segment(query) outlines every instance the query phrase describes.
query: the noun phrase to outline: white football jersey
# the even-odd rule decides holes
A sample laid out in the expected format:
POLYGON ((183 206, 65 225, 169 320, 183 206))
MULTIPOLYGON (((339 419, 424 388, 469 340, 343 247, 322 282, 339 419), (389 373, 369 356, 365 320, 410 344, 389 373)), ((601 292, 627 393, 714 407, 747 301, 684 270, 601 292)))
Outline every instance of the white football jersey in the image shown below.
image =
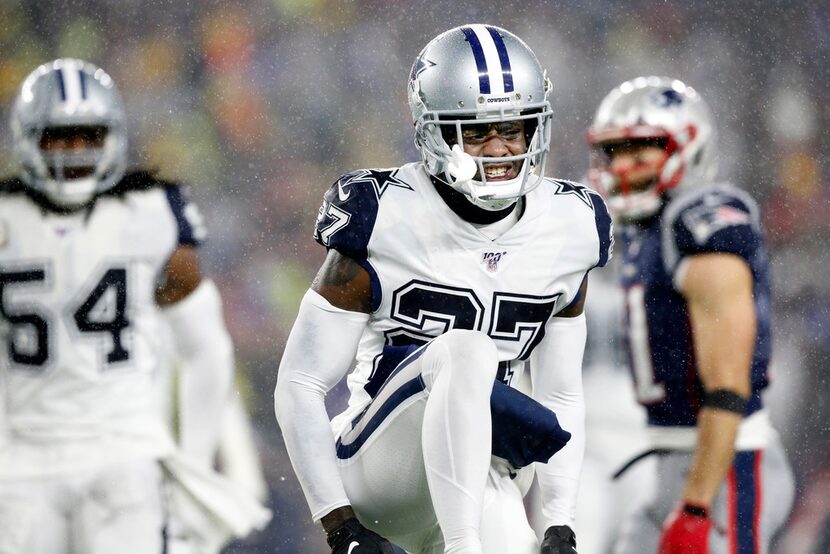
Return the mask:
MULTIPOLYGON (((180 244, 198 244, 202 231, 192 209, 176 185, 155 182, 146 174, 130 174, 113 190, 121 193, 100 196, 92 209, 63 215, 44 209, 14 181, 4 183, 0 205, 0 396, 2 403, 0 426, 5 444, 77 444, 90 445, 145 444, 149 451, 169 451, 170 433, 161 418, 158 382, 163 355, 160 314, 154 298, 158 279, 172 252, 180 244)), ((56 465, 76 466, 82 461, 72 454, 56 465)), ((9 468, 0 456, 0 476, 23 468, 9 468)), ((101 456, 89 447, 80 456, 101 456)))
POLYGON ((610 257, 613 244, 611 221, 604 202, 594 191, 573 182, 549 179, 524 197, 524 212, 517 223, 493 241, 454 213, 443 200, 420 163, 412 163, 396 169, 355 171, 342 177, 328 190, 318 215, 314 239, 353 258, 370 272, 373 290, 373 310, 358 349, 356 369, 348 376, 351 412, 368 403, 393 368, 411 348, 453 328, 482 330, 495 340, 501 362, 498 378, 515 387, 533 348, 543 339, 547 320, 578 299, 581 284, 592 268, 605 265, 610 257))

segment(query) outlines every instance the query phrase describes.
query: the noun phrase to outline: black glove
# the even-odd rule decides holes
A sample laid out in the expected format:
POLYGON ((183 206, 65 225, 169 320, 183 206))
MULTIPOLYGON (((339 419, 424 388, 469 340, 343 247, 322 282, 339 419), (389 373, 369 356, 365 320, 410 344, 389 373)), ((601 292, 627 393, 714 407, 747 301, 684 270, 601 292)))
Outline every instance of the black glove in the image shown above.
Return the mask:
POLYGON ((559 526, 551 526, 546 530, 541 547, 541 554, 577 554, 575 534, 572 529, 564 524, 559 526))
POLYGON ((404 551, 394 545, 376 533, 366 528, 355 518, 350 518, 331 531, 327 536, 327 542, 331 548, 332 554, 404 554, 404 551))

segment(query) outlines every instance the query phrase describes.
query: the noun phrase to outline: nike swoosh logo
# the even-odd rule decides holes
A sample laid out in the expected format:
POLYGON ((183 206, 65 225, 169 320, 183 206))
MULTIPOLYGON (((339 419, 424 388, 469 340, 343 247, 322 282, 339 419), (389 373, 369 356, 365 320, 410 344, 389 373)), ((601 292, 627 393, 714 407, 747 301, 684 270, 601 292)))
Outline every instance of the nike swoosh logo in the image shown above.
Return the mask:
POLYGON ((341 182, 338 182, 338 195, 341 202, 344 202, 348 200, 351 194, 351 190, 349 190, 347 194, 345 190, 344 192, 343 186, 341 182))
POLYGON ((354 549, 359 546, 360 546, 358 542, 353 541, 349 546, 347 553, 347 554, 351 554, 354 549))

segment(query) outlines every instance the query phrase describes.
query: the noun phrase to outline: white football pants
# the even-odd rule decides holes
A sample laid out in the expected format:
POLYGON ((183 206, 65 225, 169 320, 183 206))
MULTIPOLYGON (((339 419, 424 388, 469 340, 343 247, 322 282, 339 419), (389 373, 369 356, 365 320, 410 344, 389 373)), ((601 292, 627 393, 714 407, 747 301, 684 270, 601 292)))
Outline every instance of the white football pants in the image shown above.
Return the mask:
POLYGON ((522 470, 519 477, 512 479, 506 465, 491 457, 491 431, 490 398, 498 364, 496 345, 485 334, 474 331, 453 330, 437 338, 402 361, 387 379, 369 407, 338 440, 338 456, 346 492, 361 522, 413 554, 463 553, 468 554, 538 554, 538 542, 525 514, 522 498, 532 476, 532 470, 522 470))
POLYGON ((160 468, 155 460, 144 460, 124 462, 66 476, 0 482, 0 554, 153 554, 162 552, 163 543, 164 516, 160 468))
MULTIPOLYGON (((794 482, 792 473, 779 439, 775 438, 765 450, 738 452, 728 476, 717 496, 712 508, 712 517, 715 523, 709 537, 709 551, 713 554, 725 554, 735 552, 758 554, 766 554, 773 537, 786 521, 794 499, 794 482)), ((614 554, 630 554, 656 551, 665 519, 680 499, 692 456, 691 452, 676 452, 657 458, 657 479, 654 495, 641 506, 635 506, 623 522, 613 550, 614 554)))

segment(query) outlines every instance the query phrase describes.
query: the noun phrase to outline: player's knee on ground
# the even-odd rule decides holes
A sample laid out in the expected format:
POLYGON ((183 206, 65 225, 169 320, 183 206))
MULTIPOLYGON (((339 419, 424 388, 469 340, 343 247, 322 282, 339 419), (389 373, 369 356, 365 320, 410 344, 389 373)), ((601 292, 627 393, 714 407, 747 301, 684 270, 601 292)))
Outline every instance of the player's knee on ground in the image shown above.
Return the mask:
POLYGON ((437 338, 427 347, 422 374, 428 389, 432 387, 434 381, 442 371, 449 371, 453 373, 452 380, 459 379, 464 381, 464 387, 474 387, 477 383, 486 388, 488 395, 495 378, 498 367, 498 352, 494 341, 487 335, 478 331, 464 330, 452 330, 437 338))

